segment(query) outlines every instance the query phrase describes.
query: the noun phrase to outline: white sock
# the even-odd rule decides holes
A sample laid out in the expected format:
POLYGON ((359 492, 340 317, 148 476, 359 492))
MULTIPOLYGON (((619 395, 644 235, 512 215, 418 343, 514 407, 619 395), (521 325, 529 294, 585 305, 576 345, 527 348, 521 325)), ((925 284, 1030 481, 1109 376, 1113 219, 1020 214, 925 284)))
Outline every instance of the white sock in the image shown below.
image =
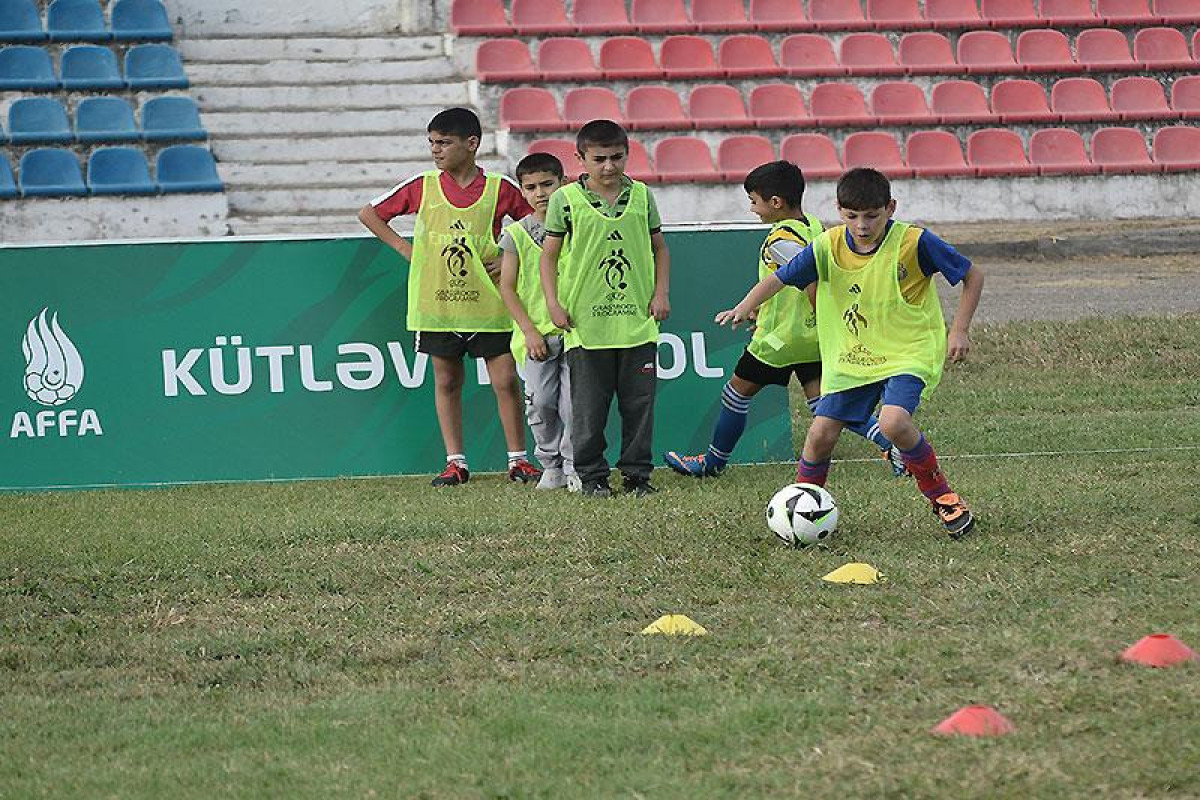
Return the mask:
POLYGON ((468 468, 467 460, 464 454, 458 453, 451 454, 447 454, 447 463, 454 463, 459 465, 464 468, 468 468))
POLYGON ((527 455, 525 450, 518 451, 507 451, 507 455, 508 463, 510 467, 514 466, 519 461, 527 460, 527 455))

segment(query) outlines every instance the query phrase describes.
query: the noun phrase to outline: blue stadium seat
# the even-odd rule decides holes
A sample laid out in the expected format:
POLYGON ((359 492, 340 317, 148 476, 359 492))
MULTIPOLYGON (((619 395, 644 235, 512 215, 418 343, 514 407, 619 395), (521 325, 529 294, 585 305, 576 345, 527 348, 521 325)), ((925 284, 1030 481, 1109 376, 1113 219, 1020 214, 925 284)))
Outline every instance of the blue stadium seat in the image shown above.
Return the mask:
POLYGON ((132 46, 125 54, 125 76, 130 88, 137 89, 157 89, 186 88, 188 84, 181 60, 176 50, 169 45, 155 44, 145 44, 132 46))
POLYGON ((138 40, 149 41, 169 41, 174 37, 164 5, 160 0, 117 0, 112 6, 112 31, 114 38, 120 41, 138 40))
POLYGON ((61 61, 61 81, 64 88, 74 90, 124 89, 127 84, 121 76, 116 56, 110 48, 97 45, 76 45, 64 50, 61 61))
POLYGON ((71 143, 74 139, 65 108, 58 100, 47 97, 29 97, 16 100, 10 106, 8 112, 8 125, 10 140, 13 144, 32 144, 71 143))
POLYGON ((6 155, 0 154, 0 199, 5 199, 17 197, 19 195, 12 170, 6 155))
POLYGON ((103 13, 97 0, 53 0, 47 11, 47 31, 51 41, 109 41, 113 36, 106 26, 103 13))
POLYGON ((45 41, 47 37, 35 4, 30 0, 0 0, 0 42, 34 42, 45 41))
POLYGON ((87 177, 88 187, 93 195, 114 194, 157 194, 157 189, 150 177, 148 165, 142 151, 138 148, 126 147, 104 147, 94 150, 88 160, 87 177))
POLYGON ((127 101, 119 97, 104 96, 86 98, 80 101, 75 114, 75 129, 76 139, 81 143, 138 141, 141 137, 136 127, 133 109, 127 101))
POLYGON ((43 47, 16 45, 0 49, 0 90, 51 90, 59 87, 59 82, 55 75, 49 54, 43 47))
POLYGON ((189 97, 167 97, 153 97, 143 105, 141 113, 143 136, 147 141, 203 139, 207 138, 207 133, 201 124, 198 109, 194 101, 189 97))
POLYGON ((83 181, 78 160, 72 151, 61 149, 48 148, 28 151, 20 160, 20 186, 24 196, 82 196, 88 193, 83 181))
POLYGON ((213 157, 209 150, 201 146, 189 145, 175 145, 159 151, 156 169, 158 185, 164 193, 191 192, 223 192, 223 186, 218 175, 213 157))

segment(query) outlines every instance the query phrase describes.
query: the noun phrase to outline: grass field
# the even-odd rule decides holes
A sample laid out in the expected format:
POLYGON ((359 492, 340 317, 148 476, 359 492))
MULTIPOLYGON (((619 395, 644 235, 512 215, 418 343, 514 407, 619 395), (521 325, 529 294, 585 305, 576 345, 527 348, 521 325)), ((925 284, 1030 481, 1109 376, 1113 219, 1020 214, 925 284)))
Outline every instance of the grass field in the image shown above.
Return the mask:
MULTIPOLYGON (((830 487, 843 508, 842 529, 830 549, 788 550, 769 536, 762 511, 772 490, 791 480, 791 465, 733 468, 721 479, 698 484, 658 471, 659 496, 602 501, 539 493, 484 475, 459 490, 431 491, 426 478, 1 496, 0 516, 0 797, 22 797, 918 797, 1200 797, 1200 664, 1160 671, 1121 664, 1118 652, 1147 632, 1171 632, 1199 650, 1200 316, 979 327, 972 363, 952 369, 921 421, 943 455, 1103 450, 1124 452, 1029 457, 947 458, 943 467, 983 520, 972 539, 949 542, 909 481, 892 479, 881 462, 835 464, 830 487), (959 705, 992 703, 1016 725, 1015 735, 991 740, 941 739, 928 730, 959 705), (638 630, 664 613, 686 613, 711 631, 698 639, 639 636, 638 630), (874 563, 889 579, 871 587, 833 586, 818 577, 852 559, 874 563)), ((863 443, 843 439, 841 458, 870 455, 863 443)))

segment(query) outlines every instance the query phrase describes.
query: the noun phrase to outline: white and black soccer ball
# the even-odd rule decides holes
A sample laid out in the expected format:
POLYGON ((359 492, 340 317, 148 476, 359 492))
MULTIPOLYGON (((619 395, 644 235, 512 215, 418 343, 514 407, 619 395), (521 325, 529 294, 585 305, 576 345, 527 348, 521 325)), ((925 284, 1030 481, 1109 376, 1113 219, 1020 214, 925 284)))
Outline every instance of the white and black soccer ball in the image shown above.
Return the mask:
POLYGON ((770 528, 782 541, 796 548, 826 542, 836 531, 839 514, 838 508, 831 494, 824 488, 813 484, 795 483, 780 489, 772 498, 767 507, 767 521, 770 528))

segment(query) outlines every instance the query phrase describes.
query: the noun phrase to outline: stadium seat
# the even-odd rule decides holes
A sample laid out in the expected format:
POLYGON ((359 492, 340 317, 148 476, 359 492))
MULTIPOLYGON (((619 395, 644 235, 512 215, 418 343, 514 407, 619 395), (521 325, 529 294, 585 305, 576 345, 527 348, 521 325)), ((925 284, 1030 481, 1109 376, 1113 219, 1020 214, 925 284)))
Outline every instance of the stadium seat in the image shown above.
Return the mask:
POLYGON ((625 117, 630 128, 635 130, 666 129, 680 130, 693 127, 682 106, 682 101, 674 89, 666 86, 636 86, 630 90, 626 97, 625 106, 625 117))
POLYGON ((752 89, 749 100, 749 113, 756 128, 812 126, 814 122, 809 114, 799 89, 794 84, 773 83, 757 85, 752 89))
POLYGON ((958 124, 991 121, 993 116, 983 89, 978 83, 973 81, 952 80, 935 83, 931 92, 931 112, 941 124, 958 124))
POLYGON ((1098 17, 1093 8, 1091 0, 1040 0, 1040 18, 1051 27, 1095 25, 1103 21, 1103 17, 1098 17))
POLYGON ((581 166, 578 158, 575 142, 561 139, 538 139, 529 144, 527 153, 544 152, 555 156, 563 164, 565 173, 569 177, 581 171, 581 166))
POLYGON ((1152 14, 1147 0, 1097 0, 1096 12, 1098 17, 1103 20, 1104 24, 1111 26, 1129 26, 1158 24, 1160 20, 1152 14))
POLYGON ((906 82, 885 82, 877 85, 872 89, 870 97, 870 110, 881 125, 899 125, 928 124, 936 121, 932 115, 923 90, 917 84, 906 82))
POLYGON ((125 54, 125 74, 129 87, 133 89, 160 89, 185 88, 189 85, 178 53, 172 46, 160 44, 143 44, 131 47, 125 54))
POLYGON ((164 5, 160 0, 116 0, 111 7, 111 23, 113 38, 119 41, 169 41, 174 37, 164 5))
POLYGON ((966 165, 961 144, 957 136, 947 131, 930 130, 912 133, 908 137, 905 150, 905 161, 916 177, 949 177, 974 175, 974 171, 966 165))
POLYGON ((663 71, 656 62, 650 43, 644 38, 636 36, 619 36, 605 39, 601 44, 599 52, 599 66, 606 80, 637 80, 663 77, 663 71))
POLYGON ((697 86, 690 91, 688 102, 689 115, 697 129, 738 128, 752 127, 752 123, 747 115, 741 93, 738 89, 727 84, 711 84, 697 86))
POLYGON ((22 156, 19 167, 21 191, 24 196, 82 196, 88 193, 82 177, 78 160, 73 152, 63 149, 46 148, 30 150, 22 156))
POLYGON ((88 160, 87 173, 87 186, 93 195, 107 195, 120 194, 125 195, 154 194, 158 191, 151 180, 145 156, 140 149, 128 147, 102 147, 92 152, 88 160))
POLYGON ((670 79, 705 78, 719 78, 725 75, 717 64, 711 43, 705 38, 693 36, 670 36, 665 38, 661 46, 660 57, 660 64, 666 77, 670 79))
POLYGON ((663 138, 655 147, 654 164, 658 173, 664 182, 711 182, 720 180, 720 173, 716 170, 708 144, 700 138, 682 136, 663 138))
POLYGON ((109 41, 113 35, 106 25, 103 13, 97 0, 53 0, 47 11, 47 32, 51 41, 109 41))
POLYGON ((786 75, 795 77, 816 76, 832 76, 843 75, 847 72, 838 63, 830 38, 817 34, 802 34, 790 35, 782 41, 780 52, 780 63, 786 75))
POLYGON ((726 37, 720 43, 718 53, 718 63, 727 76, 734 79, 741 78, 771 76, 781 76, 782 70, 776 62, 770 43, 762 36, 743 34, 726 37))
POLYGON ((925 18, 928 24, 935 29, 953 29, 982 27, 983 23, 976 0, 925 0, 925 18))
POLYGON ((1056 82, 1051 88, 1050 101, 1051 108, 1065 122, 1115 121, 1118 117, 1111 109, 1104 86, 1092 78, 1064 78, 1056 82))
POLYGON ((0 199, 8 199, 17 197, 19 194, 11 167, 6 154, 0 152, 0 199))
POLYGON ((843 147, 843 161, 846 169, 861 167, 871 167, 894 179, 911 177, 913 173, 904 162, 900 149, 896 140, 890 133, 877 131, 854 132, 846 138, 843 147))
POLYGON ((164 96, 148 99, 142 107, 141 113, 143 136, 148 141, 179 140, 202 140, 207 138, 207 132, 202 125, 196 103, 189 97, 164 96))
POLYGON ((569 130, 595 119, 608 119, 623 124, 624 120, 619 101, 613 91, 605 87, 584 87, 570 90, 564 95, 563 108, 563 116, 569 130))
POLYGON ((780 158, 793 163, 800 167, 807 179, 830 179, 839 177, 844 170, 840 158, 832 141, 827 135, 819 133, 802 133, 786 136, 780 146, 780 158))
POLYGON ((1180 126, 1161 128, 1155 134, 1153 141, 1153 160, 1165 171, 1186 171, 1200 169, 1200 127, 1180 126))
POLYGON ((78 45, 66 48, 61 55, 61 80, 63 88, 70 90, 89 90, 122 89, 126 87, 126 81, 121 75, 116 55, 109 47, 97 45, 78 45))
POLYGON ((1029 149, 1031 162, 1041 175, 1072 174, 1094 174, 1101 171, 1090 161, 1083 139, 1077 130, 1065 128, 1046 128, 1035 131, 1031 136, 1029 149))
POLYGON ((822 126, 864 125, 874 123, 875 119, 867 109, 865 100, 859 88, 852 83, 820 83, 815 86, 810 96, 810 111, 816 124, 822 126))
POLYGON ((1046 29, 1035 29, 1021 32, 1017 38, 1016 51, 1017 62, 1028 72, 1045 72, 1066 73, 1077 72, 1083 69, 1073 58, 1070 43, 1065 35, 1058 30, 1046 29))
POLYGON ((626 164, 626 172, 632 178, 647 183, 659 183, 659 176, 654 171, 650 161, 648 153, 640 141, 630 139, 629 144, 628 158, 626 164))
POLYGON ((1135 33, 1133 49, 1134 59, 1143 69, 1165 70, 1190 69, 1198 66, 1189 51, 1188 44, 1182 32, 1172 28, 1142 28, 1135 33))
POLYGON ((767 138, 757 135, 730 136, 718 144, 717 166, 723 180, 741 183, 749 172, 760 165, 776 160, 774 146, 767 138))
POLYGON ((476 74, 481 82, 520 82, 537 80, 538 74, 533 65, 529 49, 523 41, 515 39, 491 39, 481 43, 476 52, 476 74))
POLYGON ((1136 69, 1138 65, 1133 61, 1125 34, 1118 30, 1101 28, 1083 30, 1075 39, 1077 61, 1087 71, 1136 69))
POLYGON ((851 75, 894 75, 904 73, 904 68, 897 63, 891 44, 885 35, 877 33, 851 33, 841 39, 839 63, 851 75))
POLYGON ((568 127, 559 112, 554 95, 546 89, 532 87, 508 88, 501 97, 499 113, 501 128, 519 132, 526 131, 557 131, 564 130, 568 127))
POLYGON ((758 30, 766 32, 778 32, 802 30, 810 26, 801 0, 750 0, 749 18, 758 30))
POLYGON ((512 28, 508 22, 502 0, 453 0, 450 10, 450 26, 458 35, 473 36, 489 36, 511 34, 512 28))
POLYGON ((1157 79, 1139 76, 1130 76, 1115 81, 1111 88, 1111 108, 1124 121, 1163 119, 1175 118, 1179 115, 1169 106, 1162 84, 1157 79))
POLYGON ((58 88, 60 84, 54 72, 48 51, 41 47, 25 45, 13 45, 0 49, 0 90, 50 90, 58 88))
POLYGON ((511 19, 512 27, 519 35, 567 35, 575 32, 575 26, 566 19, 565 4, 556 0, 512 0, 511 9, 511 19))
POLYGON ((995 31, 969 31, 960 36, 957 46, 957 62, 969 74, 983 74, 1021 71, 1015 61, 1008 37, 995 31))
POLYGON ((877 30, 905 30, 925 27, 926 23, 922 17, 916 0, 866 0, 866 18, 877 30))
POLYGON ((745 6, 742 0, 692 0, 691 9, 692 22, 700 33, 737 32, 753 30, 755 26, 747 19, 745 6))
POLYGON ((697 30, 688 17, 682 0, 632 0, 630 16, 631 22, 641 34, 663 34, 677 32, 686 32, 697 30))
POLYGON ((629 20, 624 0, 575 0, 573 6, 572 21, 582 35, 609 34, 625 34, 634 32, 635 28, 629 20))
POLYGON ((136 126, 133 109, 127 101, 119 97, 102 96, 82 98, 75 111, 75 138, 81 143, 137 141, 142 137, 136 126))
POLYGON ((1162 169, 1152 161, 1143 134, 1136 129, 1124 127, 1111 127, 1098 129, 1091 139, 1091 149, 1092 161, 1104 174, 1123 173, 1149 173, 1158 172, 1162 169))
POLYGON ((1174 112, 1179 116, 1185 119, 1200 119, 1200 76, 1191 75, 1178 78, 1172 86, 1171 95, 1171 105, 1174 112))
POLYGON ((981 16, 984 23, 993 28, 1003 28, 1026 27, 1040 25, 1041 21, 1034 7, 1033 0, 981 0, 981 16))
POLYGON ((959 71, 949 40, 942 34, 929 32, 905 33, 898 43, 898 63, 908 73, 913 75, 947 73, 953 73, 959 71))
POLYGON ((991 93, 991 106, 993 117, 1005 124, 1058 122, 1061 118, 1050 107, 1045 90, 1041 84, 1035 81, 1020 79, 1008 79, 997 82, 993 87, 991 93))
POLYGON ((37 7, 31 0, 0 0, 0 43, 19 42, 39 42, 47 39, 37 7))
POLYGON ((32 144, 71 143, 74 138, 65 108, 57 99, 46 97, 26 97, 14 100, 8 109, 8 129, 10 142, 15 145, 32 144))
POLYGON ((164 193, 199 192, 223 192, 223 186, 218 175, 212 154, 206 147, 192 145, 174 145, 164 149, 158 153, 156 164, 156 176, 158 185, 164 193))
POLYGON ((1152 0, 1152 14, 1167 25, 1193 24, 1200 22, 1200 9, 1194 0, 1152 0))
POLYGON ((812 25, 818 30, 860 30, 870 27, 866 20, 859 0, 809 0, 809 13, 812 25))
POLYGON ((1018 135, 1010 130, 990 128, 977 131, 970 134, 967 141, 967 163, 982 177, 1006 175, 1035 175, 1037 170, 1027 159, 1022 141, 1018 135))
POLYGON ((554 37, 542 40, 538 48, 537 59, 537 68, 542 80, 561 81, 583 80, 597 81, 602 78, 587 42, 580 38, 554 37))

